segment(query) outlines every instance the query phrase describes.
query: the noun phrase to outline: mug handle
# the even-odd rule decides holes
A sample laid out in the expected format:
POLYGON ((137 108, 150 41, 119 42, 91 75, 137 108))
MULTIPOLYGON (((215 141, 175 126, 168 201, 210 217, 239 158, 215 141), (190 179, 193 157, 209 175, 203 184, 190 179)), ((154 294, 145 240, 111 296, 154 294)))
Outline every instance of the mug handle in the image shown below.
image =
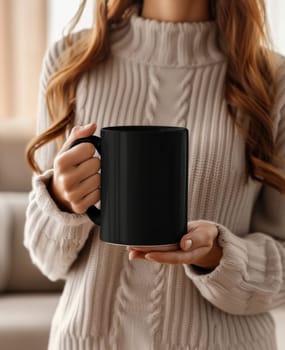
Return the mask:
MULTIPOLYGON (((93 136, 78 139, 73 142, 70 147, 71 148, 79 144, 84 143, 89 143, 93 144, 100 155, 101 155, 101 138, 95 135, 91 135, 93 136)), ((101 210, 99 209, 94 205, 87 209, 87 212, 86 212, 88 216, 92 221, 98 225, 102 224, 101 223, 101 210)))

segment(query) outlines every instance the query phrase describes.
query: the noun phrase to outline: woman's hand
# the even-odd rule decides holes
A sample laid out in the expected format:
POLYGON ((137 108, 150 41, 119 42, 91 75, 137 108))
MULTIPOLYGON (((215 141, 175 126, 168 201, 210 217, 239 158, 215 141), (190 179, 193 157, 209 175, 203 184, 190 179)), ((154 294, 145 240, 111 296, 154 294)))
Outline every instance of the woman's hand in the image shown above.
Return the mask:
POLYGON ((100 200, 100 175, 99 171, 101 164, 99 157, 94 157, 95 151, 95 147, 89 143, 82 143, 70 149, 71 144, 77 139, 90 136, 96 131, 96 124, 89 124, 82 127, 77 126, 73 128, 71 133, 54 160, 54 174, 49 185, 49 190, 53 198, 61 209, 70 212, 81 214, 86 212, 88 208, 96 203, 100 200))
POLYGON ((182 238, 178 247, 174 248, 176 250, 168 251, 161 251, 144 247, 126 247, 129 251, 129 259, 131 260, 139 258, 166 264, 192 264, 205 269, 214 269, 219 263, 222 256, 222 249, 217 243, 218 231, 217 226, 213 224, 201 221, 188 222, 188 232, 182 238))

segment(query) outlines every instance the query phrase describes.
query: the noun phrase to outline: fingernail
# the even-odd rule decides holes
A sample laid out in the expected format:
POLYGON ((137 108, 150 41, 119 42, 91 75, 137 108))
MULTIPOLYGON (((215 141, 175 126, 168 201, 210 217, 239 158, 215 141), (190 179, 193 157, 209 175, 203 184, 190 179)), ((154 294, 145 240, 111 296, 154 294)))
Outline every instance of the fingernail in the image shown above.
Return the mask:
POLYGON ((74 126, 71 131, 73 133, 81 127, 78 126, 74 126))
POLYGON ((129 256, 128 256, 130 261, 133 260, 134 257, 132 256, 134 255, 133 252, 129 252, 129 256))
POLYGON ((190 248, 191 248, 193 243, 191 239, 187 239, 184 243, 184 246, 185 250, 190 250, 190 248))

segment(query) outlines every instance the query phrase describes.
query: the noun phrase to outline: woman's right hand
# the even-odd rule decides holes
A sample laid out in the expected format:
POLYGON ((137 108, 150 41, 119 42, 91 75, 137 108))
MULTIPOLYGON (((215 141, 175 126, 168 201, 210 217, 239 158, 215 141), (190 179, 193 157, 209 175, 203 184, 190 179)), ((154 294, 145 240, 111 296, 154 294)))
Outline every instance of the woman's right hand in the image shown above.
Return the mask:
POLYGON ((51 195, 61 210, 81 214, 85 213, 89 207, 97 203, 100 199, 100 174, 98 171, 102 165, 99 158, 94 156, 96 148, 90 143, 83 143, 70 148, 72 143, 77 139, 93 135, 96 129, 96 124, 89 124, 85 126, 75 126, 72 130, 70 135, 55 158, 54 163, 54 174, 49 185, 49 190, 51 195))

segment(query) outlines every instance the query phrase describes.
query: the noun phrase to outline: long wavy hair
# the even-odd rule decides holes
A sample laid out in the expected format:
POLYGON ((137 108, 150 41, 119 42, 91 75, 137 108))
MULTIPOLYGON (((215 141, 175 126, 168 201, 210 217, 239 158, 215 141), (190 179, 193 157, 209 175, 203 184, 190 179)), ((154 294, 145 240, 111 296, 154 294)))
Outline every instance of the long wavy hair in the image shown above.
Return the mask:
MULTIPOLYGON (((266 11, 265 0, 209 0, 210 12, 217 22, 220 38, 224 45, 228 61, 225 85, 225 99, 229 109, 230 115, 242 133, 245 141, 246 175, 256 180, 273 187, 281 192, 285 192, 285 177, 279 168, 280 159, 274 137, 273 126, 273 112, 277 90, 277 68, 271 48, 266 25, 266 11), (243 115, 242 121, 238 116, 243 115)), ((62 144, 66 130, 70 130, 74 123, 76 101, 75 96, 77 83, 82 74, 107 58, 109 53, 109 33, 127 22, 132 12, 136 8, 140 13, 143 0, 96 0, 94 22, 93 27, 82 36, 80 40, 72 41, 72 33, 85 7, 86 0, 82 0, 79 8, 71 24, 69 32, 65 37, 66 49, 61 59, 61 64, 59 68, 49 79, 46 93, 47 104, 52 123, 48 129, 33 139, 27 147, 26 154, 28 162, 35 172, 42 172, 35 159, 35 151, 56 138, 58 145, 62 144)))

